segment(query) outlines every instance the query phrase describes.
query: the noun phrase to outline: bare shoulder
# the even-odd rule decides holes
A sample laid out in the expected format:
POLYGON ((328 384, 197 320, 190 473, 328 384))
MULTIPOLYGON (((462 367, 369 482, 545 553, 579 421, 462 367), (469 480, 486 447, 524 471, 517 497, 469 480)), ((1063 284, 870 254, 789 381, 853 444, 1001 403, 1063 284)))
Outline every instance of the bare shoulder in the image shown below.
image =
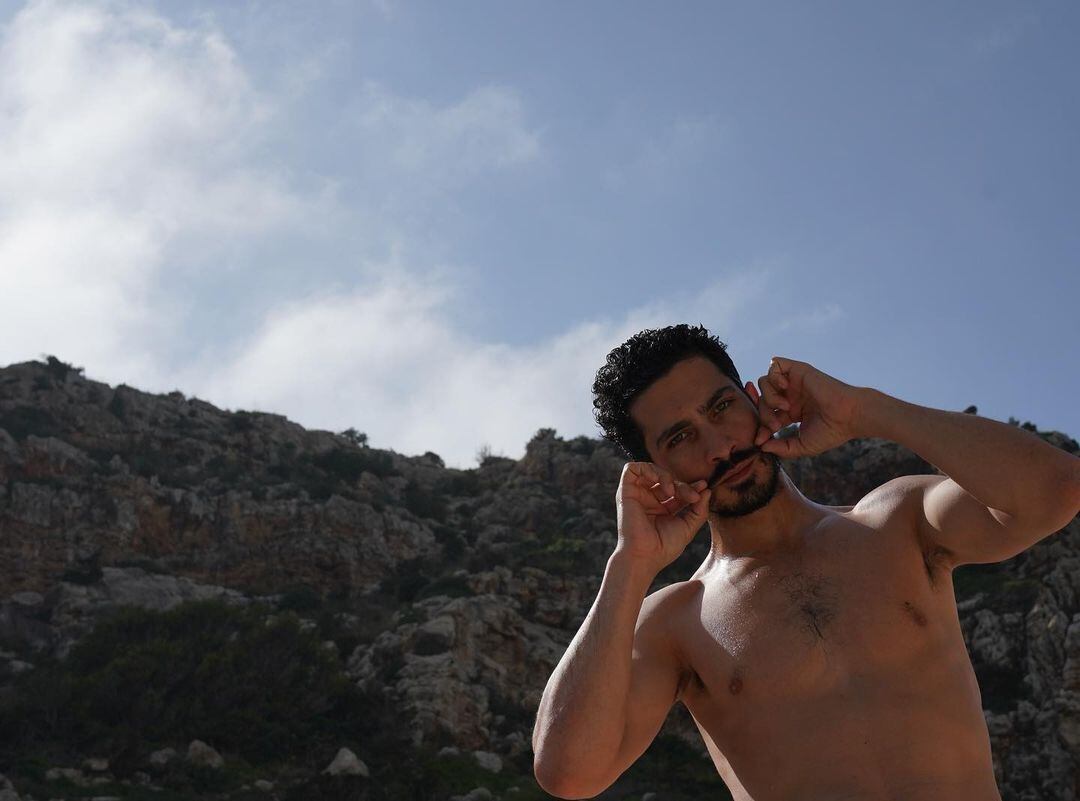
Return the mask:
POLYGON ((648 595, 642 604, 637 623, 634 648, 635 656, 645 658, 658 665, 663 665, 678 678, 674 697, 678 697, 692 672, 689 668, 684 646, 687 625, 698 616, 704 587, 700 579, 691 579, 670 584, 648 595))
POLYGON ((853 506, 834 508, 839 512, 857 519, 861 518, 866 522, 876 522, 880 523, 905 521, 915 527, 915 504, 920 503, 923 494, 927 488, 943 480, 941 475, 909 475, 895 478, 882 484, 869 492, 853 506))
POLYGON ((655 591, 645 598, 639 616, 639 626, 647 622, 661 625, 670 623, 681 618, 701 596, 703 589, 703 583, 695 577, 685 581, 674 582, 655 591))
POLYGON ((636 630, 636 639, 667 651, 679 651, 679 633, 690 615, 699 609, 703 586, 701 580, 693 579, 675 582, 653 592, 645 598, 639 613, 636 630))
POLYGON ((837 510, 843 518, 876 531, 885 537, 887 541, 912 550, 912 554, 920 557, 931 587, 945 587, 939 578, 951 569, 952 554, 948 549, 923 537, 920 532, 919 520, 922 513, 922 505, 926 490, 946 479, 940 475, 907 475, 886 482, 868 493, 855 505, 837 510))

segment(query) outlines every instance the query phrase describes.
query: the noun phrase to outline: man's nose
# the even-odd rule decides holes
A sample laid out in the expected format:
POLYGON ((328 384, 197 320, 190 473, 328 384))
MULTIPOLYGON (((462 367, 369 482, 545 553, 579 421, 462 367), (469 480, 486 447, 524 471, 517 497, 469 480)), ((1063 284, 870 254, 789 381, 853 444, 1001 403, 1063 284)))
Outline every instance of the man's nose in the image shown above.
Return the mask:
POLYGON ((734 440, 718 426, 708 426, 703 440, 705 445, 707 461, 712 464, 729 461, 735 446, 734 440))

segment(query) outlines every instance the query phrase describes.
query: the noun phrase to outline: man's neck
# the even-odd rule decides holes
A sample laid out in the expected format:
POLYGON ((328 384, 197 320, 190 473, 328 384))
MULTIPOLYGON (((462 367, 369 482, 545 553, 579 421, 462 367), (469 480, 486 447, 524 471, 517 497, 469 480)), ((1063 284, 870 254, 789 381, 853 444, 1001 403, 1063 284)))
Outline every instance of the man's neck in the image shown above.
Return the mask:
POLYGON ((781 468, 775 495, 765 506, 747 515, 736 517, 721 517, 714 514, 709 517, 712 545, 708 561, 746 557, 768 558, 772 555, 792 552, 800 547, 808 524, 820 517, 820 507, 804 497, 781 468))

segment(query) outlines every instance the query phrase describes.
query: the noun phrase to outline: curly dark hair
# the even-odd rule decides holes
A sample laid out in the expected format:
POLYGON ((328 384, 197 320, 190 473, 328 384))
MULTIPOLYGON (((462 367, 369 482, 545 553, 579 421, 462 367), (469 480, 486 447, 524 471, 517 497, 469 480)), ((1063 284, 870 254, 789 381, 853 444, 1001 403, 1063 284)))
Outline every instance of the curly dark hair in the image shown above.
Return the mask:
POLYGON ((706 357, 739 388, 743 389, 738 372, 726 351, 726 345, 700 325, 681 324, 658 329, 645 329, 608 353, 606 362, 597 372, 593 386, 595 419, 606 439, 619 446, 631 460, 650 461, 643 435, 629 414, 629 407, 634 399, 681 360, 695 356, 706 357))

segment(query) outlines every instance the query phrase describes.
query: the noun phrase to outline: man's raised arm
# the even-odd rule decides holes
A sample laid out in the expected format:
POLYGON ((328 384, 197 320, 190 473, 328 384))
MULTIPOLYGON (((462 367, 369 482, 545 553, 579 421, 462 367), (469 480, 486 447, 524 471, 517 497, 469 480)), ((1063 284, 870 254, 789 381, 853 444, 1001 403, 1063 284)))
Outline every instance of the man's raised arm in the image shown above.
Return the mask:
POLYGON ((817 454, 853 437, 880 437, 902 444, 945 473, 945 477, 905 477, 894 482, 911 493, 917 512, 915 516, 921 536, 951 550, 954 564, 1000 561, 1020 552, 1046 536, 1066 526, 1080 511, 1080 459, 1017 427, 967 414, 937 410, 912 404, 872 389, 851 387, 802 362, 775 357, 767 375, 760 377, 762 428, 756 440, 765 444, 769 432, 796 420, 802 422, 799 438, 767 442, 762 448, 786 457, 817 454))
POLYGON ((602 791, 636 760, 654 738, 675 699, 680 665, 657 613, 664 591, 645 597, 656 574, 680 554, 706 519, 709 491, 673 481, 669 473, 649 463, 629 463, 624 469, 616 497, 619 522, 619 541, 607 564, 600 591, 588 615, 552 674, 542 696, 533 736, 534 768, 538 783, 549 793, 564 798, 588 798, 602 791))

